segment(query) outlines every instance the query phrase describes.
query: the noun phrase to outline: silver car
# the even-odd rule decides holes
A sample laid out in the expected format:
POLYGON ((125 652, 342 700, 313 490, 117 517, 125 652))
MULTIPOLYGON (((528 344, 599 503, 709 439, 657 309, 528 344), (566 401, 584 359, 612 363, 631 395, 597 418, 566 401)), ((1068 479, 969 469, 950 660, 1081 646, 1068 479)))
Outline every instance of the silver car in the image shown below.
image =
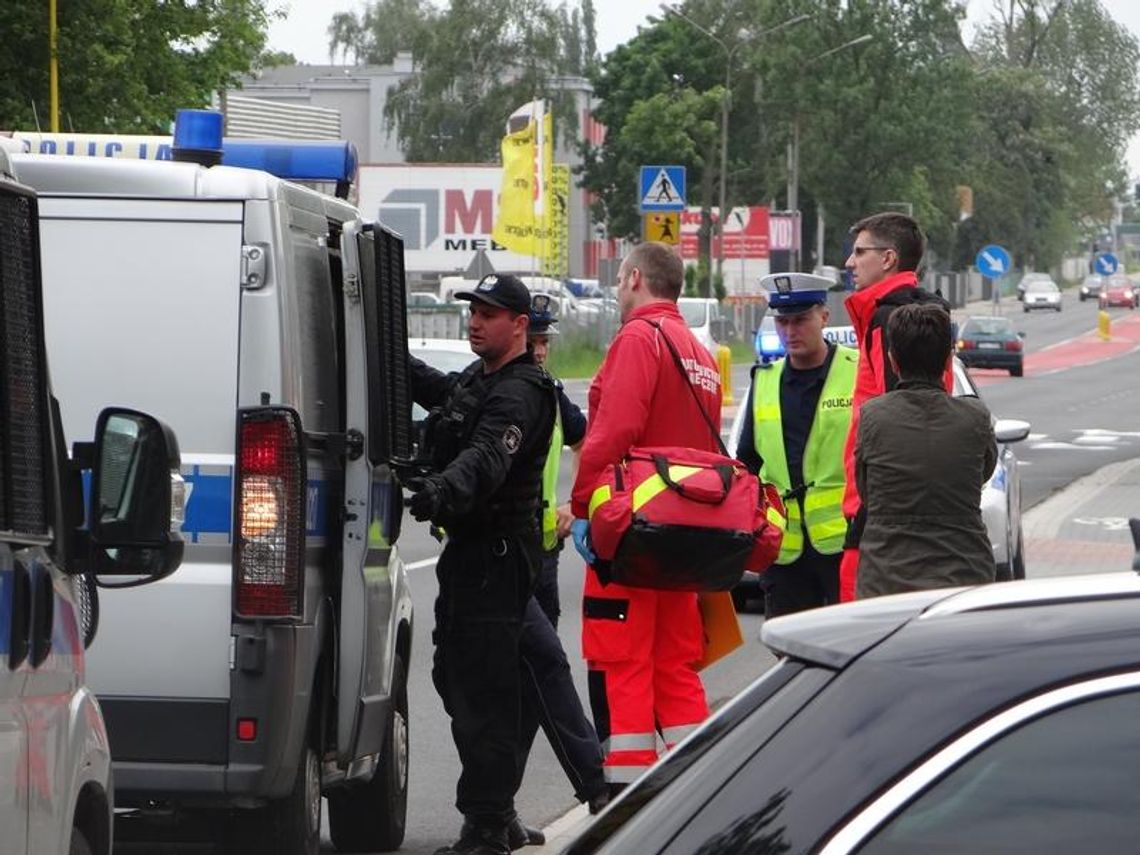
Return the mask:
MULTIPOLYGON (((980 504, 983 519, 992 548, 998 581, 1025 578, 1025 567, 1022 530, 1020 478, 1017 459, 1011 445, 1028 437, 1031 427, 1027 421, 1008 419, 993 419, 993 426, 999 449, 998 457, 994 472, 983 487, 980 504)), ((954 377, 953 395, 979 397, 977 389, 961 362, 956 357, 953 361, 954 377)), ((755 574, 746 573, 733 595, 738 607, 742 608, 750 597, 759 597, 759 577, 755 574)), ((751 405, 748 396, 738 410, 732 424, 727 442, 730 453, 735 453, 741 435, 746 404, 751 405)), ((758 365, 754 370, 769 370, 758 365)))

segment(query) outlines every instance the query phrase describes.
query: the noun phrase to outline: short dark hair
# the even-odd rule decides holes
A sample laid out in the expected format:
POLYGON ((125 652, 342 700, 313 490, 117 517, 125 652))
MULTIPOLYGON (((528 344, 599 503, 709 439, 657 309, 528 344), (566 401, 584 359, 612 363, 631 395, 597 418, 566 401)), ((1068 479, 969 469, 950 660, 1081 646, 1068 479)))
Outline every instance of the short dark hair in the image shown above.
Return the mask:
POLYGON ((941 379, 951 352, 951 325, 949 313, 936 303, 912 303, 897 308, 890 314, 887 324, 887 337, 890 351, 894 356, 901 377, 911 379, 925 379, 935 381, 941 379))
POLYGON ((907 215, 895 212, 884 212, 863 218, 852 226, 848 233, 853 237, 864 231, 868 232, 877 244, 892 247, 899 256, 899 271, 913 271, 917 270, 925 251, 926 240, 916 221, 907 215))
POLYGON ((646 282, 649 292, 658 299, 666 299, 676 302, 682 292, 684 276, 684 267, 679 255, 668 245, 657 242, 644 242, 635 246, 626 258, 627 269, 635 267, 639 269, 646 282))

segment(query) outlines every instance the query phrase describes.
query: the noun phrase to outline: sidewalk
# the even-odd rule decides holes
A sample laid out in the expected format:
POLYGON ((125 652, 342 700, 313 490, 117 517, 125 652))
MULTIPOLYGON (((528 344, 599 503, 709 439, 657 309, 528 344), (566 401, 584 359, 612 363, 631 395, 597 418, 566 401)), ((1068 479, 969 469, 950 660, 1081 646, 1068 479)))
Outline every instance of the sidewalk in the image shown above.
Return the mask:
MULTIPOLYGON (((1028 578, 1130 571, 1134 553, 1128 522, 1130 516, 1140 517, 1140 458, 1109 465, 1073 483, 1026 512, 1022 522, 1028 578)), ((543 847, 520 850, 528 855, 554 855, 561 852, 589 823, 590 817, 584 804, 580 805, 546 827, 547 842, 543 847)))

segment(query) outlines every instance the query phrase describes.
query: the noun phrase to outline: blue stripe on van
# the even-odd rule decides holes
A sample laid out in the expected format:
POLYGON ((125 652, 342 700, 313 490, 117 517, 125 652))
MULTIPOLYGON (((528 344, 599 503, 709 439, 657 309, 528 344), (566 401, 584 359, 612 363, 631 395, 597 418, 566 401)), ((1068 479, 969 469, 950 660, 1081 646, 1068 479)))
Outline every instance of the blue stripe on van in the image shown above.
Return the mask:
MULTIPOLYGON (((195 465, 190 473, 184 473, 183 477, 193 486, 182 531, 189 542, 198 542, 200 536, 206 534, 222 534, 232 542, 233 484, 232 468, 225 474, 202 474, 195 465)), ((325 480, 312 479, 307 482, 306 497, 306 537, 321 537, 326 536, 328 524, 328 484, 325 480)))

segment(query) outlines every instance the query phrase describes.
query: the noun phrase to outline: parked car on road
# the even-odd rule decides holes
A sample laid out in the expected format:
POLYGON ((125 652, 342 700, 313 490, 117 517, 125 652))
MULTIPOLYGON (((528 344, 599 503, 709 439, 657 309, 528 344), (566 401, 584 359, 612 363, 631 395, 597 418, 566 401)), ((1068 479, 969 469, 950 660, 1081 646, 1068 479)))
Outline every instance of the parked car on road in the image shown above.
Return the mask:
POLYGON ((1104 279, 1104 285, 1098 297, 1099 308, 1104 309, 1111 307, 1126 307, 1131 310, 1136 308, 1137 298, 1137 288, 1126 274, 1114 274, 1104 279))
POLYGON ((1027 313, 1035 309, 1050 309, 1058 312, 1062 311, 1062 299, 1060 290, 1052 279, 1047 278, 1037 278, 1025 283, 1025 289, 1022 297, 1023 309, 1027 313))
MULTIPOLYGON (((1024 579, 1025 567, 1021 512, 1021 486, 1018 459, 1011 446, 1027 438, 1031 428, 1030 422, 1014 419, 993 419, 993 425, 998 446, 998 457, 994 472, 983 487, 980 506, 994 557, 996 580, 1024 579)), ((744 609, 750 601, 761 597, 760 576, 746 572, 733 593, 738 609, 744 609)), ((958 396, 981 397, 959 358, 953 361, 954 382, 953 395, 958 396)), ((732 424, 726 447, 734 454, 739 443, 746 407, 741 405, 732 424)))
POLYGON ((942 852, 1132 852, 1140 832, 1140 790, 1133 785, 1140 760, 1136 721, 1140 713, 1140 673, 1135 644, 1140 576, 1120 572, 888 596, 766 621, 760 639, 780 660, 623 793, 563 851, 567 853, 800 853, 884 855, 942 852))
POLYGON ((974 367, 1008 369, 1012 376, 1019 377, 1023 375, 1023 333, 1015 330, 1010 319, 1000 316, 969 317, 959 329, 955 347, 956 355, 966 367, 974 367))
POLYGON ((1016 294, 1018 300, 1023 300, 1025 292, 1029 285, 1034 282, 1048 282, 1057 285, 1048 273, 1040 272, 1026 272, 1016 286, 1016 294))
POLYGON ((1099 274, 1089 274, 1083 280, 1079 288, 1079 298, 1082 302, 1086 300, 1099 297, 1103 284, 1104 277, 1099 274))

